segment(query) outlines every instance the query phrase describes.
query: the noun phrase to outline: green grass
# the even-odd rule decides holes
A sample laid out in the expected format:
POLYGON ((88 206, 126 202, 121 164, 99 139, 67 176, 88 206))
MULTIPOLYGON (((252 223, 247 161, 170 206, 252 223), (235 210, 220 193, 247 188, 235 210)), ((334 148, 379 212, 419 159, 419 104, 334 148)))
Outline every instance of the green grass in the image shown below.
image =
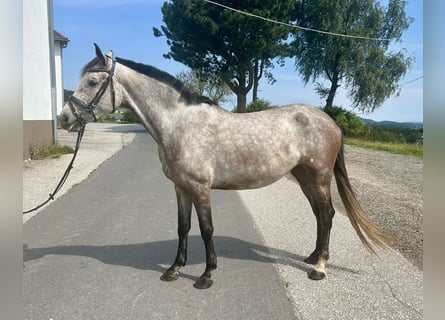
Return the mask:
POLYGON ((418 145, 414 144, 395 144, 379 142, 374 142, 362 140, 354 138, 346 138, 345 136, 344 140, 345 144, 374 150, 390 152, 391 153, 406 155, 411 155, 423 159, 423 145, 421 144, 418 145))
POLYGON ((53 145, 45 147, 40 147, 34 148, 31 152, 31 159, 34 160, 40 160, 50 158, 50 159, 59 158, 61 155, 74 153, 74 149, 71 147, 65 145, 63 146, 57 145, 53 145))

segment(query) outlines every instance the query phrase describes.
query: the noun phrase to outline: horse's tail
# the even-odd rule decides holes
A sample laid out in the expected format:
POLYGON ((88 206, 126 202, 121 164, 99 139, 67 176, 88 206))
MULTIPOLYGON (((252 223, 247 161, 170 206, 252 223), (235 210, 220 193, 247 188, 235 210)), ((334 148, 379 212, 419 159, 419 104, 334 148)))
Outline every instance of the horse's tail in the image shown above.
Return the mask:
POLYGON ((381 229, 377 225, 373 223, 363 210, 355 195, 349 180, 345 165, 344 156, 344 145, 343 141, 337 156, 334 168, 334 173, 339 193, 350 221, 358 236, 363 244, 371 253, 377 255, 372 245, 373 244, 380 248, 388 251, 392 250, 387 243, 386 237, 381 229))

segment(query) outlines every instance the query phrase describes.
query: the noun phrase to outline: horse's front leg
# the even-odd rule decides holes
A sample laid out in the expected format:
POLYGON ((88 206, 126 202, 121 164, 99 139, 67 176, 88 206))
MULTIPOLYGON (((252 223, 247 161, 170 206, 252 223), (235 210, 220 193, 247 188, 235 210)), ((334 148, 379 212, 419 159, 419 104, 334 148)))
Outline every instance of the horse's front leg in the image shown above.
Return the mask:
POLYGON ((188 192, 175 184, 175 189, 176 193, 178 209, 178 234, 179 240, 178 245, 178 249, 175 261, 171 267, 161 276, 161 280, 166 281, 173 281, 177 279, 179 274, 179 269, 186 264, 187 258, 187 244, 188 234, 190 230, 191 226, 191 221, 192 201, 190 196, 188 192))
POLYGON ((213 282, 211 278, 212 271, 217 268, 217 260, 213 240, 213 227, 211 211, 210 196, 210 189, 201 191, 195 194, 193 201, 197 212, 201 234, 203 240, 205 245, 206 255, 206 268, 204 272, 196 282, 195 281, 194 287, 200 289, 206 289, 212 286, 213 282))

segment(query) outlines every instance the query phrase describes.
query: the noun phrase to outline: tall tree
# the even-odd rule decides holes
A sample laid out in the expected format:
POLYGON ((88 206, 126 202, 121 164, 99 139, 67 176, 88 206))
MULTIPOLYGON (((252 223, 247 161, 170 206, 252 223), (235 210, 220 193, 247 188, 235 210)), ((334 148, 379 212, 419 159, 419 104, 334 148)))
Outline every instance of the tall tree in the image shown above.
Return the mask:
POLYGON ((294 39, 291 44, 295 58, 296 68, 306 84, 311 81, 316 83, 316 91, 321 97, 326 98, 326 109, 332 108, 335 95, 341 85, 345 86, 354 106, 363 111, 371 112, 382 105, 386 99, 393 95, 398 95, 400 91, 399 81, 409 68, 412 61, 411 57, 406 57, 403 50, 396 52, 391 50, 391 42, 401 40, 402 33, 407 29, 412 21, 405 13, 405 0, 389 0, 386 8, 380 5, 378 1, 372 0, 302 0, 297 3, 296 16, 297 24, 303 27, 345 35, 360 36, 358 37, 343 37, 335 35, 299 30, 292 35, 294 39), (321 78, 326 79, 330 85, 326 86, 317 81, 321 78), (359 38, 362 37, 386 40, 372 40, 359 38))
MULTIPOLYGON (((237 96, 237 112, 246 112, 247 94, 259 80, 264 70, 271 67, 273 59, 281 54, 283 42, 287 39, 290 30, 283 26, 268 22, 208 3, 203 0, 172 0, 164 2, 162 9, 164 25, 159 29, 153 28, 155 36, 166 36, 171 51, 163 56, 179 61, 194 70, 218 75, 237 96)), ((218 0, 220 4, 267 18, 286 22, 290 20, 295 0, 218 0)))
MULTIPOLYGON (((256 102, 258 99, 258 95, 259 81, 265 76, 269 84, 274 84, 276 81, 271 71, 269 70, 273 69, 274 65, 270 59, 257 59, 253 64, 254 75, 252 91, 252 102, 256 102)), ((285 49, 287 46, 283 46, 282 50, 279 51, 282 53, 279 53, 278 62, 282 67, 284 64, 283 58, 289 55, 289 51, 285 49)))

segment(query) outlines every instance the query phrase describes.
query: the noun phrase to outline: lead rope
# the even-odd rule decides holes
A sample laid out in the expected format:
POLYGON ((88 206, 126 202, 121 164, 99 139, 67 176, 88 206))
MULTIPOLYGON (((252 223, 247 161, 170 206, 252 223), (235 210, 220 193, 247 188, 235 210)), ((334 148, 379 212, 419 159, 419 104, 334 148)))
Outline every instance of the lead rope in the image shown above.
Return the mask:
POLYGON ((72 168, 73 168, 73 164, 80 146, 81 141, 84 133, 85 127, 85 125, 81 125, 78 134, 75 149, 72 160, 70 162, 66 170, 58 184, 52 193, 49 194, 49 198, 45 201, 39 205, 33 208, 26 211, 23 211, 23 215, 34 211, 37 210, 47 204, 50 200, 54 200, 54 197, 57 193, 62 187, 67 179, 72 168))

